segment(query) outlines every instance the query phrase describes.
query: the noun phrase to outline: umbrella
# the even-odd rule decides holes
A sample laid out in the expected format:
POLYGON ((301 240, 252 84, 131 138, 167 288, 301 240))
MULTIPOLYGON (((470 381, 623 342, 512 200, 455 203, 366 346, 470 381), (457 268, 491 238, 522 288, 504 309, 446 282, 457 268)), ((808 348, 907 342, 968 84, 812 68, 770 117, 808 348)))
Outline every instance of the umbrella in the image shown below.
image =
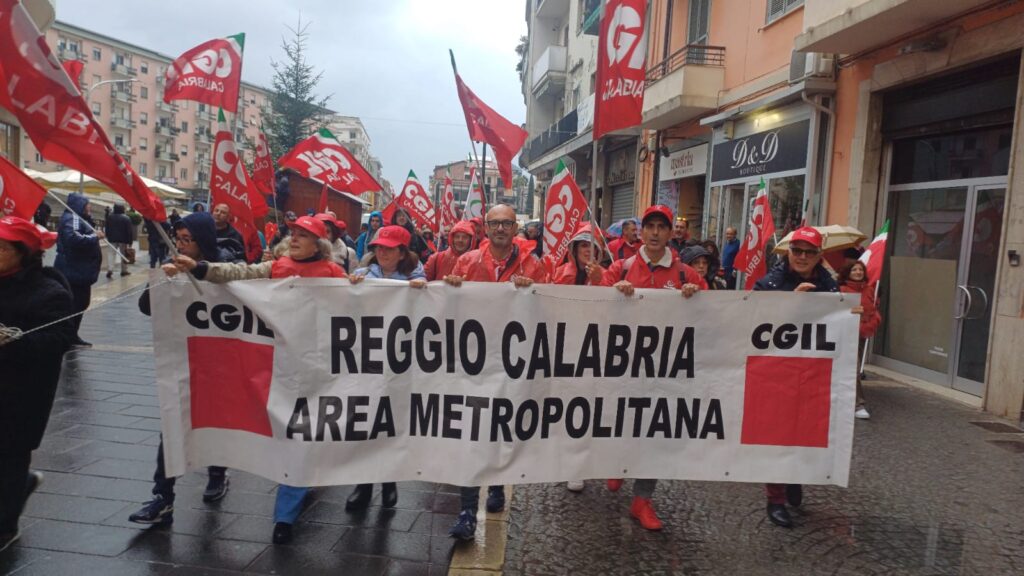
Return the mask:
MULTIPOLYGON (((817 226, 813 227, 822 235, 823 243, 822 248, 823 252, 829 252, 854 247, 860 244, 867 236, 855 228, 847 226, 837 225, 830 225, 826 226, 817 226)), ((792 231, 776 244, 773 252, 778 254, 785 253, 788 249, 793 232, 792 231)))
POLYGON ((630 221, 636 224, 637 220, 634 218, 627 218, 618 221, 609 226, 606 230, 607 233, 612 236, 617 238, 622 236, 622 227, 625 222, 630 221))
MULTIPOLYGON (((65 190, 78 191, 80 179, 83 191, 88 194, 94 194, 101 195, 105 193, 114 194, 112 190, 104 184, 92 177, 71 169, 52 172, 43 172, 25 168, 25 173, 46 189, 52 189, 56 188, 65 190)), ((142 176, 143 181, 158 197, 172 199, 182 199, 188 196, 185 192, 173 187, 142 176)))

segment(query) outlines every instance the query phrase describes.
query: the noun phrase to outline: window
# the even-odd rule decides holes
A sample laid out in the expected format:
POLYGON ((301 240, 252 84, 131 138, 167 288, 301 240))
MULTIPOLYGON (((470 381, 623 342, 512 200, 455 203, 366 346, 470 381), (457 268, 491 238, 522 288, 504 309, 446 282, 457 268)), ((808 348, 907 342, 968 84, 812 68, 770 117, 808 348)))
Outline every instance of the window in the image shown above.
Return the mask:
POLYGON ((143 86, 141 87, 140 88, 140 95, 142 99, 148 99, 148 93, 149 95, 148 87, 144 86, 143 86))
POLYGON ((93 60, 98 61, 102 60, 102 56, 101 49, 99 48, 93 48, 92 52, 92 56, 93 60))
POLYGON ((186 168, 182 168, 181 170, 180 168, 180 181, 187 181, 188 175, 188 171, 186 168))
POLYGON ((804 0, 768 0, 767 5, 767 10, 766 23, 770 23, 780 18, 804 4, 804 0))
POLYGON ((148 113, 144 112, 141 112, 140 115, 139 119, 139 123, 142 125, 148 125, 148 113))
POLYGON ((147 174, 148 167, 146 163, 140 163, 139 165, 139 169, 138 171, 140 175, 144 176, 148 175, 147 174))
POLYGON ((101 103, 97 102, 92 102, 92 112, 94 116, 99 116, 101 113, 101 103))
POLYGON ((124 140, 123 135, 117 134, 115 134, 114 140, 115 146, 119 147, 124 146, 124 140))
POLYGON ((708 37, 710 13, 710 0, 690 0, 689 6, 688 31, 687 44, 708 45, 708 37))
POLYGON ((148 139, 144 137, 143 137, 139 139, 139 145, 138 145, 140 150, 147 150, 148 148, 148 139))
POLYGON ((188 122, 186 121, 182 121, 181 124, 181 132, 183 133, 187 133, 188 131, 188 122))
POLYGON ((97 75, 93 75, 92 78, 92 85, 94 85, 102 81, 102 80, 101 76, 97 75))
POLYGON ((148 62, 143 61, 140 65, 140 69, 141 73, 146 74, 148 73, 148 62))
POLYGON ((350 131, 349 136, 350 134, 350 139, 354 141, 357 137, 357 135, 356 131, 350 131))
POLYGON ((180 157, 184 157, 188 155, 188 146, 186 145, 181 145, 180 150, 180 157))
POLYGON ((35 157, 36 164, 37 163, 43 163, 44 161, 43 157, 42 156, 39 152, 36 152, 35 157))
POLYGON ((121 53, 117 53, 116 55, 115 53, 115 63, 121 65, 126 65, 127 61, 125 55, 121 53))
POLYGON ((160 164, 158 164, 157 169, 158 169, 157 176, 159 179, 163 179, 167 177, 167 172, 166 165, 160 164))

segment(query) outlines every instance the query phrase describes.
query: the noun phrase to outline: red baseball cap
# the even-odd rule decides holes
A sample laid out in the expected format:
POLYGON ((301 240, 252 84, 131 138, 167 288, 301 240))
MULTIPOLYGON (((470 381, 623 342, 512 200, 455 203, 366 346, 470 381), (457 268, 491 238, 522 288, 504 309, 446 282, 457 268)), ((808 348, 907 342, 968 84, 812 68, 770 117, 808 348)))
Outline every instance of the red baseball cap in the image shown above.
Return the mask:
POLYGON ((411 239, 410 232, 403 227, 396 225, 389 225, 379 229, 375 238, 370 244, 372 246, 397 247, 402 246, 408 247, 411 239))
POLYGON ((34 252, 48 249, 56 243, 57 234, 44 229, 27 220, 14 216, 0 217, 0 240, 19 243, 23 244, 34 252))
POLYGON ((809 226, 805 226, 794 231, 790 241, 790 245, 795 242, 800 241, 805 242, 819 249, 822 247, 822 234, 816 229, 809 226))
POLYGON ((664 218, 667 224, 672 225, 673 221, 673 213, 671 209, 664 205, 653 205, 645 211, 641 220, 641 225, 643 225, 647 222, 649 218, 659 216, 664 218))
POLYGON ((329 223, 335 226, 335 227, 339 227, 339 221, 334 218, 331 214, 325 213, 319 213, 314 215, 314 218, 321 221, 325 223, 329 223))
POLYGON ((295 221, 291 223, 291 225, 302 229, 320 238, 326 238, 327 232, 324 222, 316 218, 308 216, 301 216, 295 221))

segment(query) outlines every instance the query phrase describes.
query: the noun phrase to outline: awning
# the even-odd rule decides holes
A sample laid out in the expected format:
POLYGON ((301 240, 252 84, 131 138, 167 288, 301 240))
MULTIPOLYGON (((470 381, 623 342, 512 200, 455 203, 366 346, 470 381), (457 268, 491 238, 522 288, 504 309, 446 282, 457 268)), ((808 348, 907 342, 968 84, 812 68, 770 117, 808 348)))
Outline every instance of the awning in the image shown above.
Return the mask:
MULTIPOLYGON (((106 193, 119 197, 106 185, 92 177, 71 169, 51 172, 43 172, 31 169, 25 169, 24 172, 30 177, 45 188, 59 188, 65 190, 78 191, 80 183, 83 192, 92 195, 106 193)), ((143 181, 158 197, 169 199, 184 199, 188 196, 184 191, 145 177, 141 177, 143 181)), ((123 198, 117 202, 124 202, 123 198)))

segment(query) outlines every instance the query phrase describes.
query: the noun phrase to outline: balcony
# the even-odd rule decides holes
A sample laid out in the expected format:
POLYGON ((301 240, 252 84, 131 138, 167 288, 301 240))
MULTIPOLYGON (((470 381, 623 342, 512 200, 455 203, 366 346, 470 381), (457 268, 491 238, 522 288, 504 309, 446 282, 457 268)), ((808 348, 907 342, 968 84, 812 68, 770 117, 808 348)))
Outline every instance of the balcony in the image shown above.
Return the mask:
POLYGON ((536 17, 544 19, 563 19, 568 16, 570 7, 570 0, 537 0, 536 17))
POLYGON ((677 51, 663 61, 648 69, 646 79, 647 84, 644 95, 642 126, 647 129, 660 130, 694 118, 717 109, 719 93, 724 89, 724 68, 725 48, 716 46, 688 45, 677 51))
POLYGON ((69 46, 63 46, 58 48, 58 58, 63 61, 74 60, 86 61, 85 55, 76 50, 72 50, 69 46))
POLYGON ((166 149, 157 148, 155 154, 156 159, 160 161, 173 162, 177 162, 179 158, 178 154, 164 150, 166 149))
POLYGON ((164 86, 166 81, 165 75, 163 74, 158 73, 156 74, 155 75, 155 80, 157 84, 157 85, 164 86))
POLYGON ((129 91, 119 88, 115 86, 112 90, 112 99, 118 102, 128 104, 136 102, 136 99, 133 94, 129 91))
POLYGON ((532 91, 535 97, 541 98, 546 95, 555 96, 560 96, 565 89, 566 75, 567 47, 554 45, 548 47, 534 64, 532 71, 532 91))
POLYGON ((155 127, 155 133, 159 136, 169 137, 173 137, 180 133, 178 129, 172 126, 167 125, 157 124, 155 127))
POLYGON ((156 103, 156 108, 158 112, 174 114, 178 111, 178 106, 164 102, 161 100, 156 103))
POLYGON ((580 15, 581 19, 579 29, 579 33, 590 35, 599 35, 601 15, 603 11, 604 2, 601 0, 584 0, 583 10, 580 15))
POLYGON ((120 144, 116 144, 115 148, 122 157, 126 156, 130 156, 134 154, 134 148, 126 145, 120 144))
POLYGON ((111 62, 111 71, 119 75, 133 77, 137 75, 137 69, 122 63, 121 63, 111 62))
POLYGON ((118 117, 116 116, 111 118, 111 125, 116 128, 128 130, 134 129, 136 125, 135 121, 125 117, 118 117))
POLYGON ((543 155, 575 138, 578 134, 578 114, 575 109, 552 125, 546 130, 527 142, 522 149, 523 164, 528 165, 533 163, 540 159, 543 155))
POLYGON ((208 145, 212 143, 212 138, 211 134, 207 131, 203 130, 197 130, 195 134, 195 139, 197 143, 202 144, 208 145))
POLYGON ((984 0, 806 0, 804 10, 803 33, 795 38, 795 49, 804 52, 815 52, 853 54, 883 45, 896 39, 954 17, 991 2, 984 0))

